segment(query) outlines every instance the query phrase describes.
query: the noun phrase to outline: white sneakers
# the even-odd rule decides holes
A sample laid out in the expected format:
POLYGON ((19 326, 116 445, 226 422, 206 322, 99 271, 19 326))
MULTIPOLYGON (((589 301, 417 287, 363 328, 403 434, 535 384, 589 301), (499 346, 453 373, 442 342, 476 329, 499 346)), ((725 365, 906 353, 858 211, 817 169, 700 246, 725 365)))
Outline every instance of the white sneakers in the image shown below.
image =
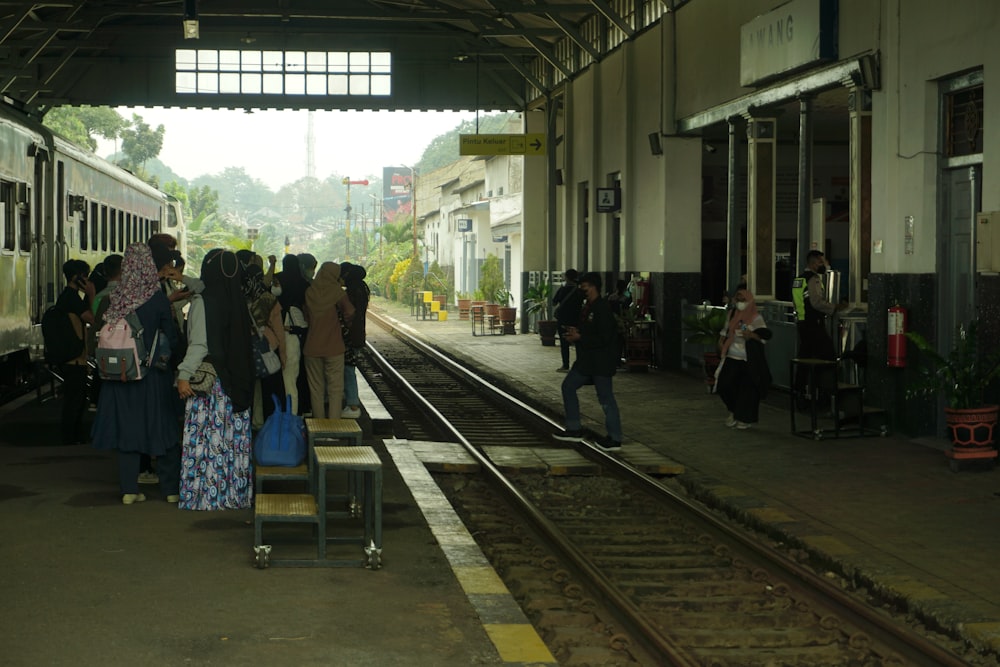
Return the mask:
POLYGON ((145 485, 154 485, 159 483, 159 479, 156 473, 146 471, 148 472, 141 472, 138 476, 138 483, 145 485))
POLYGON ((146 496, 141 493, 136 494, 124 494, 122 497, 122 503, 125 505, 130 505, 139 502, 143 502, 146 500, 146 496))
POLYGON ((348 406, 343 409, 341 414, 341 418, 348 419, 358 419, 361 415, 361 408, 357 406, 348 406))
POLYGON ((733 413, 729 413, 729 414, 725 422, 726 427, 735 428, 741 430, 749 429, 751 425, 748 423, 738 421, 735 417, 733 413))

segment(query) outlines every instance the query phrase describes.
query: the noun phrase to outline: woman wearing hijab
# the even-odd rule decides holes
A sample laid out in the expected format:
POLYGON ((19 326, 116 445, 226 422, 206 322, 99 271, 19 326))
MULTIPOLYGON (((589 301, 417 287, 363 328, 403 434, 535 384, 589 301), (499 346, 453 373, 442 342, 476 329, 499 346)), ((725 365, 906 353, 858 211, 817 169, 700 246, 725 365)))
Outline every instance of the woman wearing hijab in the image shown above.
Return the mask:
MULTIPOLYGON (((345 322, 343 328, 346 349, 345 354, 344 379, 344 398, 345 406, 340 416, 343 418, 358 419, 361 413, 356 371, 366 340, 366 313, 370 298, 370 291, 364 280, 367 271, 364 267, 344 261, 341 265, 341 276, 347 296, 355 310, 355 315, 349 324, 345 322)), ((331 412, 336 414, 332 407, 331 412)))
POLYGON ((299 376, 303 365, 301 361, 302 356, 301 349, 306 336, 308 325, 304 316, 306 290, 309 286, 302 273, 298 256, 289 253, 282 260, 283 271, 275 276, 278 286, 272 289, 277 296, 281 307, 285 331, 291 334, 286 337, 286 361, 282 373, 285 390, 291 397, 293 414, 300 414, 308 411, 310 402, 306 387, 299 384, 299 376), (300 387, 307 391, 300 393, 300 387))
POLYGON ((734 297, 734 307, 729 313, 726 328, 720 336, 720 354, 722 361, 716 375, 715 390, 730 411, 725 425, 744 431, 758 421, 759 403, 769 388, 771 379, 764 354, 763 344, 772 334, 757 309, 753 295, 742 283, 737 288, 734 297))
POLYGON ((346 349, 341 330, 341 320, 349 324, 354 316, 354 309, 340 282, 340 264, 324 261, 305 295, 306 315, 309 322, 309 333, 303 350, 314 418, 325 419, 340 416, 343 397, 344 383, 344 354, 346 349))
MULTIPOLYGON (((264 275, 261 267, 255 260, 255 256, 241 258, 241 264, 244 272, 243 291, 254 325, 268 342, 271 350, 276 351, 284 368, 287 362, 286 345, 286 334, 282 321, 281 306, 277 299, 266 287, 263 280, 264 275)), ((254 428, 260 428, 266 418, 272 414, 275 408, 272 396, 277 397, 280 405, 284 406, 286 397, 282 373, 278 372, 268 377, 261 378, 255 384, 252 420, 254 428)))
POLYGON ((187 399, 186 414, 182 439, 182 461, 179 508, 194 510, 244 509, 251 507, 253 498, 251 430, 249 409, 252 402, 255 374, 251 345, 251 321, 242 287, 242 269, 234 253, 215 248, 205 256, 201 269, 201 278, 205 286, 202 294, 193 296, 188 316, 188 346, 186 355, 178 368, 177 390, 181 398, 187 399), (195 395, 190 383, 202 361, 210 361, 217 375, 213 386, 206 395, 195 395))
MULTIPOLYGON (((179 426, 173 404, 172 374, 151 366, 142 379, 128 382, 110 381, 103 382, 92 432, 94 446, 100 449, 114 449, 118 451, 120 489, 123 504, 129 505, 147 499, 138 489, 141 455, 156 456, 158 481, 164 498, 169 502, 177 502, 179 469, 179 426)), ((134 311, 143 329, 143 341, 147 350, 151 349, 157 332, 168 339, 173 347, 178 343, 170 302, 160 289, 159 278, 149 249, 144 243, 134 243, 126 249, 119 281, 108 297, 109 305, 103 317, 105 323, 115 323, 134 311)))

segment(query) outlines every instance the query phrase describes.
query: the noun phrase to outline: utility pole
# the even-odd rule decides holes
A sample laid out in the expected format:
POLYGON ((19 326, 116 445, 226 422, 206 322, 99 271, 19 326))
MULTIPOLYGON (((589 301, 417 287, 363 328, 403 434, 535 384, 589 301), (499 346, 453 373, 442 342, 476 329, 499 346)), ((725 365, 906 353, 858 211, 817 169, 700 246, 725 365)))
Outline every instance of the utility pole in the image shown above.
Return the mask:
POLYGON ((350 259, 350 246, 351 218, 350 189, 351 185, 363 185, 367 186, 369 183, 368 179, 356 181, 350 180, 350 177, 344 176, 341 183, 347 187, 346 196, 345 217, 346 240, 345 238, 345 259, 350 259))

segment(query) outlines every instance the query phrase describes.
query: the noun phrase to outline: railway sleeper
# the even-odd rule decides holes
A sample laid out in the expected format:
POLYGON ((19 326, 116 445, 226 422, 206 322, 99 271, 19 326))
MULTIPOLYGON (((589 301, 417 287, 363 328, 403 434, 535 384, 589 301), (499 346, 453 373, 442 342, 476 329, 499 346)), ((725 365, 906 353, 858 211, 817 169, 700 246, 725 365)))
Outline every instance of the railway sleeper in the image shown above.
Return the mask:
POLYGON ((710 610, 714 613, 749 613, 793 608, 794 601, 788 598, 779 598, 748 594, 723 595, 706 597, 693 597, 682 593, 676 596, 650 595, 635 596, 640 608, 654 610, 663 613, 700 613, 710 610))
MULTIPOLYGON (((694 629, 685 628, 677 632, 668 623, 661 626, 675 637, 681 645, 697 648, 720 649, 755 649, 753 650, 804 647, 837 647, 838 651, 843 649, 844 635, 836 631, 796 627, 768 628, 734 626, 732 618, 716 617, 717 626, 694 629)), ((672 619, 661 619, 666 623, 672 619)), ((801 663, 805 664, 825 664, 823 663, 801 663)))
POLYGON ((853 657, 844 655, 842 647, 788 647, 749 652, 737 650, 698 650, 698 657, 702 664, 718 667, 773 667, 777 665, 855 665, 859 667, 880 667, 884 664, 897 664, 895 663, 884 663, 872 654, 858 654, 853 657))
POLYGON ((586 554, 603 568, 614 569, 641 569, 646 571, 654 570, 682 568, 686 570, 696 570, 708 567, 726 568, 731 566, 731 561, 726 558, 711 558, 711 554, 695 554, 688 557, 666 557, 654 554, 626 555, 620 555, 604 553, 593 553, 592 547, 585 547, 586 554))

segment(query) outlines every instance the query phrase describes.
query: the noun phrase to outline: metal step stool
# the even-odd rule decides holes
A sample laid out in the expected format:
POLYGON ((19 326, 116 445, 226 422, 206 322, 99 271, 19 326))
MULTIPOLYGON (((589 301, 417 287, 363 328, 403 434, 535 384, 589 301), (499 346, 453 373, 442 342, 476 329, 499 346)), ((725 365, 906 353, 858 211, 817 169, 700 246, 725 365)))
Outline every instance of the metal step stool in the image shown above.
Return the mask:
POLYGON ((354 561, 325 561, 331 565, 363 565, 370 569, 378 569, 381 565, 382 539, 382 463, 372 447, 332 447, 318 446, 314 451, 317 466, 319 515, 324 518, 319 523, 321 544, 333 543, 344 544, 360 543, 364 549, 365 559, 354 561), (359 536, 343 536, 327 537, 326 519, 349 517, 355 518, 360 514, 363 520, 363 534, 359 536), (328 473, 337 471, 348 472, 348 492, 346 496, 331 495, 327 493, 328 473), (345 501, 345 510, 330 510, 331 505, 339 501, 345 501))
POLYGON ((278 466, 261 466, 257 465, 254 467, 255 485, 255 496, 259 496, 264 492, 263 487, 265 481, 300 481, 306 483, 306 491, 311 494, 313 491, 312 481, 309 472, 309 467, 307 462, 303 462, 297 466, 292 467, 278 466))
POLYGON ((262 570, 270 566, 307 567, 322 565, 325 555, 325 542, 321 539, 317 539, 317 558, 271 559, 272 545, 263 544, 263 523, 304 523, 317 525, 317 533, 321 538, 323 534, 323 523, 315 497, 309 494, 260 494, 255 497, 254 530, 254 565, 262 570))

